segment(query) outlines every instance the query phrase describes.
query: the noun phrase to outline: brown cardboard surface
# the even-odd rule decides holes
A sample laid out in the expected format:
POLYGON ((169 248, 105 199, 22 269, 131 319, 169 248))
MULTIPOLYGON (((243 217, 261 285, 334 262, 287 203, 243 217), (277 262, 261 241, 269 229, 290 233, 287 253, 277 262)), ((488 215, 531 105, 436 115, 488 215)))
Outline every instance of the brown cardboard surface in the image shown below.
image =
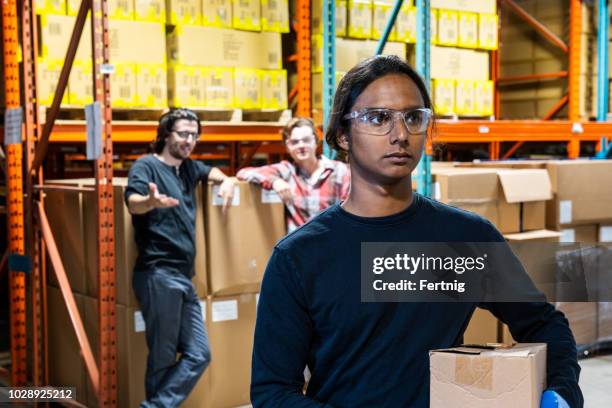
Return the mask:
POLYGON ((554 198, 547 206, 547 228, 558 229, 558 225, 585 224, 600 222, 605 222, 612 219, 612 160, 569 160, 565 161, 551 161, 546 165, 550 176, 554 198))
POLYGON ((180 64, 199 66, 217 66, 241 68, 276 69, 282 69, 281 33, 267 32, 253 32, 201 26, 178 26, 167 37, 168 61, 180 64))
POLYGON ((164 64, 166 56, 165 26, 161 23, 125 20, 109 19, 110 63, 164 64), (142 40, 146 38, 147 42, 147 46, 142 46, 142 40))
POLYGON ((493 316, 489 311, 483 309, 477 308, 472 316, 464 335, 463 344, 475 344, 498 343, 498 319, 493 316))
POLYGON ((535 242, 558 242, 561 235, 561 233, 556 231, 544 230, 534 230, 532 231, 523 232, 521 233, 505 234, 504 237, 507 241, 512 242, 522 242, 526 241, 535 242))
POLYGON ((594 302, 558 302, 556 305, 557 309, 564 313, 569 322, 570 327, 575 338, 577 344, 589 344, 595 342, 597 339, 597 311, 598 305, 594 302))
POLYGON ((435 408, 460 407, 481 408, 494 406, 504 408, 516 407, 539 408, 541 395, 546 386, 546 344, 540 343, 518 344, 510 348, 500 348, 492 350, 460 348, 430 351, 430 407, 435 408))
MULTIPOLYGON (((39 31, 38 29, 39 41, 39 49, 41 53, 41 57, 52 59, 64 59, 76 20, 74 16, 69 16, 48 14, 38 15, 39 31)), ((87 18, 75 57, 76 60, 92 60, 91 47, 91 30, 86 28, 91 27, 90 20, 87 18)))
POLYGON ((580 225, 560 228, 561 235, 560 242, 567 242, 590 243, 595 243, 598 239, 597 235, 598 231, 596 223, 591 225, 580 225))
POLYGON ((489 61, 490 57, 488 52, 466 49, 436 46, 431 45, 431 78, 459 79, 464 80, 488 80, 490 75, 489 72, 489 61))
MULTIPOLYGON (((47 290, 47 313, 50 318, 48 326, 48 341, 49 383, 57 386, 76 387, 76 400, 86 405, 88 397, 87 390, 89 386, 88 379, 84 364, 79 352, 79 347, 75 332, 71 323, 66 306, 59 289, 48 285, 47 290)), ((74 293, 74 299, 82 320, 85 320, 84 307, 84 296, 74 293)))
POLYGON ((522 230, 525 231, 538 230, 545 229, 546 225, 546 201, 534 201, 530 202, 521 203, 522 209, 522 230))
POLYGON ((271 194, 257 186, 241 181, 237 186, 234 195, 234 200, 226 215, 222 214, 222 204, 216 194, 218 187, 209 183, 206 201, 206 224, 209 283, 208 287, 211 294, 226 295, 258 291, 265 267, 277 241, 285 235, 286 231, 284 212, 284 207, 276 194, 271 194))

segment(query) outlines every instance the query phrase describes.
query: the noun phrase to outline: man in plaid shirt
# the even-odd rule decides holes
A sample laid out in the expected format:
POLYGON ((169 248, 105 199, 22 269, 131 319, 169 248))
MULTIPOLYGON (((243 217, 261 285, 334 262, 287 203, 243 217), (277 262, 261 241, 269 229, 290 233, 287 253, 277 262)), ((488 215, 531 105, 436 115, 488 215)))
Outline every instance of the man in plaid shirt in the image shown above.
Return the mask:
POLYGON ((282 135, 289 154, 292 160, 259 167, 249 167, 240 170, 237 175, 238 179, 261 185, 264 189, 276 191, 286 205, 286 220, 288 233, 305 223, 323 210, 347 197, 350 183, 350 174, 347 164, 329 159, 323 156, 318 158, 316 154, 317 144, 315 125, 311 119, 303 118, 293 118, 283 130, 282 135))

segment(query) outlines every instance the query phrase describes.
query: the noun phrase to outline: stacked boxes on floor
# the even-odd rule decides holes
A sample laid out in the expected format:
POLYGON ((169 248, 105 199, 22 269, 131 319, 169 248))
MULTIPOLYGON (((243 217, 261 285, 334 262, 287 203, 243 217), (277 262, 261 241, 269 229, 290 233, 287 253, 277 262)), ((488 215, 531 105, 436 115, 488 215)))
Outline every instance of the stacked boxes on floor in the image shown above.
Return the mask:
MULTIPOLYGON (((544 293, 553 299, 562 288, 557 282, 557 270, 556 251, 554 246, 529 246, 528 242, 553 242, 590 244, 612 242, 612 189, 606 187, 612 184, 612 160, 537 161, 517 161, 472 163, 467 167, 434 166, 433 173, 440 186, 440 199, 449 203, 454 198, 461 202, 459 206, 478 213, 492 220, 497 216, 492 208, 492 187, 485 191, 482 181, 490 171, 501 174, 505 171, 516 172, 546 172, 550 181, 551 199, 545 202, 545 209, 536 203, 529 209, 523 207, 523 218, 531 212, 531 220, 523 219, 523 225, 535 225, 530 223, 536 220, 538 226, 544 225, 549 229, 519 233, 505 233, 505 237, 509 241, 528 272, 536 282, 553 282, 553 284, 543 287, 544 293), (470 199, 479 199, 478 203, 470 203, 470 199), (455 183, 449 182, 453 177, 458 179, 455 183), (471 182, 465 181, 465 177, 472 178, 471 182), (457 186, 460 190, 453 190, 452 186, 457 186), (543 250, 551 251, 544 255, 543 250), (456 196, 460 192, 465 196, 456 196)), ((612 316, 610 302, 559 302, 555 305, 566 314, 578 344, 587 345, 599 340, 609 340, 612 336, 611 324, 612 316)), ((487 341, 495 341, 493 324, 478 314, 478 326, 489 326, 487 341)), ((505 328, 502 340, 511 342, 511 337, 505 328)), ((505 223, 497 224, 503 233, 505 223)), ((528 186, 536 186, 530 181, 528 186)))
POLYGON ((187 11, 183 5, 191 2, 183 0, 168 0, 169 13, 168 24, 172 25, 167 34, 169 106, 188 106, 198 108, 286 109, 287 105, 287 74, 282 68, 281 33, 289 32, 288 1, 250 0, 196 0, 193 5, 194 11, 187 11))
MULTIPOLYGON (((109 5, 110 72, 112 106, 119 108, 164 108, 168 106, 186 106, 197 108, 285 109, 287 105, 287 76, 282 67, 281 33, 289 32, 288 1, 248 0, 120 0, 109 5), (174 53, 179 43, 182 55, 174 53), (144 38, 148 44, 145 48, 141 43, 144 38), (274 51, 273 55, 266 50, 274 51)), ((39 77, 41 104, 50 106, 81 0, 49 1, 39 7, 40 59, 41 67, 39 77)), ((90 24, 86 23, 72 70, 63 105, 84 106, 92 101, 92 70, 90 24)))
MULTIPOLYGON (((213 356, 213 361, 184 406, 211 407, 239 406, 249 403, 250 365, 258 293, 265 268, 275 243, 285 235, 284 206, 277 195, 246 183, 240 183, 236 188, 234 200, 227 213, 223 216, 216 186, 211 185, 197 191, 196 245, 195 276, 193 280, 200 298, 213 356)), ((94 355, 98 354, 97 313, 97 251, 95 237, 96 220, 95 192, 66 192, 52 191, 47 194, 46 210, 94 355)), ((130 215, 123 201, 126 179, 114 178, 116 265, 116 322, 118 365, 118 407, 136 407, 143 399, 147 349, 144 333, 145 327, 131 284, 132 272, 137 254, 130 215)), ((97 406, 96 396, 90 385, 78 347, 54 274, 50 270, 49 283, 49 313, 55 318, 49 328, 50 380, 52 384, 76 386, 78 401, 90 406, 97 406)), ((68 185, 93 186, 93 179, 60 181, 68 185)))

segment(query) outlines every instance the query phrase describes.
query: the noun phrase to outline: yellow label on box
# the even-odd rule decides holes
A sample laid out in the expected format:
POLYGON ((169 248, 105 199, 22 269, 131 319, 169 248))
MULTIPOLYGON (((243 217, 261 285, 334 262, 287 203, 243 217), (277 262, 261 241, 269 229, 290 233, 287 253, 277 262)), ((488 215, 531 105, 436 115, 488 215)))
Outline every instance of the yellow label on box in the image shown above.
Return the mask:
MULTIPOLYGON (((380 39, 386 27, 388 21, 391 15, 393 8, 393 4, 391 1, 379 0, 374 0, 373 5, 373 12, 372 35, 372 39, 380 39)), ((395 41, 397 38, 397 34, 396 25, 394 25, 388 37, 388 41, 395 41)))
POLYGON ((498 49, 498 16, 494 14, 480 14, 478 17, 479 21, 478 34, 478 47, 484 49, 493 50, 498 49))
POLYGON ((225 28, 232 28, 232 0, 202 0, 202 24, 207 26, 225 28))
POLYGON ((475 107, 475 81, 458 80, 456 83, 456 89, 455 93, 456 103, 456 113, 460 115, 476 115, 477 113, 475 107))
POLYGON ((168 69, 168 103, 170 107, 182 107, 201 108, 205 107, 204 88, 204 76, 202 67, 173 64, 168 69))
POLYGON ((156 108, 162 108, 167 106, 167 68, 165 64, 140 64, 136 66, 136 86, 137 90, 136 99, 136 103, 138 107, 156 108))
POLYGON ((128 19, 130 20, 134 18, 134 5, 133 0, 111 0, 107 2, 108 6, 108 11, 110 19, 128 19))
POLYGON ((438 42, 438 10, 431 10, 430 19, 430 38, 431 44, 437 44, 438 42))
POLYGON ((490 80, 485 81, 475 81, 475 110, 478 115, 485 116, 490 116, 494 114, 494 83, 490 80))
POLYGON ((110 83, 111 103, 112 107, 134 107, 137 105, 136 90, 137 86, 136 81, 136 64, 119 63, 121 64, 114 64, 114 71, 110 76, 110 83))
POLYGON ((234 72, 234 79, 235 87, 234 91, 235 103, 235 107, 245 109, 257 109, 261 108, 261 79, 260 70, 247 68, 236 68, 234 72))
POLYGON ((467 48, 477 48, 478 44, 478 16, 476 13, 460 12, 459 15, 459 38, 458 42, 459 46, 467 48))
POLYGON ((205 106, 211 108, 232 108, 234 104, 234 69, 225 67, 203 67, 205 106))
POLYGON ((232 0, 233 7, 232 14, 233 28, 251 31, 261 31, 261 7, 260 0, 232 0))
POLYGON ((432 81, 435 110, 437 114, 446 115, 451 115, 455 113, 455 81, 451 79, 435 79, 432 81))
POLYGON ((287 74, 285 70, 261 70, 260 72, 262 87, 262 109, 286 109, 288 104, 287 81, 287 74))
POLYGON ((68 83, 68 98, 70 105, 77 106, 84 106, 93 102, 93 76, 92 61, 75 61, 72 67, 68 83))
POLYGON ((261 22, 263 31, 285 33, 289 33, 289 7, 288 0, 261 0, 261 22))
MULTIPOLYGON (((52 104, 59 79, 60 74, 63 64, 63 60, 54 60, 39 58, 38 61, 38 92, 39 104, 42 106, 49 106, 52 104)), ((63 105, 68 104, 69 101, 67 92, 65 92, 63 96, 61 104, 63 105)))
POLYGON ((166 23, 166 7, 165 0, 134 0, 134 19, 139 21, 160 22, 166 23))
POLYGON ((407 5, 403 5, 400 10, 397 17, 395 26, 396 36, 396 40, 404 42, 412 43, 416 42, 416 8, 407 5))
POLYGON ((57 14, 62 15, 66 14, 67 7, 66 4, 66 0, 40 0, 36 2, 36 14, 57 14))
MULTIPOLYGON (((336 36, 342 37, 346 36, 348 23, 347 22, 348 17, 347 12, 347 0, 335 0, 335 20, 336 36)), ((323 34, 322 19, 323 21, 323 0, 313 0, 311 3, 311 34, 323 34)))
POLYGON ((371 37, 372 27, 372 12, 373 6, 371 0, 348 0, 348 36, 354 38, 359 38, 366 39, 371 37))
POLYGON ((459 13, 455 11, 443 10, 438 10, 437 39, 437 44, 450 46, 454 46, 458 44, 458 37, 459 13))
POLYGON ((322 72, 323 68, 323 35, 313 35, 311 38, 311 73, 318 73, 322 72))
POLYGON ((201 0, 166 0, 166 7, 167 23, 175 25, 187 24, 188 25, 196 25, 201 23, 202 7, 201 0))

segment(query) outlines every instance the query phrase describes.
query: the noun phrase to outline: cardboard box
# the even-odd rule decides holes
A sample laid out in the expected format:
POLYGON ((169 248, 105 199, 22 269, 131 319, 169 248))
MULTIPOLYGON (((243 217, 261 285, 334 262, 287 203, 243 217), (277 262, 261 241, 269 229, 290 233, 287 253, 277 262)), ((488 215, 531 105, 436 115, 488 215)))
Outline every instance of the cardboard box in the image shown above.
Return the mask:
POLYGON ((167 77, 167 68, 165 64, 137 64, 136 69, 137 105, 141 107, 158 108, 162 108, 168 106, 167 77))
POLYGON ((591 225, 579 225, 575 226, 563 227, 560 231, 561 235, 560 242, 565 243, 594 243, 598 241, 598 231, 596 223, 591 225))
MULTIPOLYGON (((377 41, 371 40, 364 41, 360 40, 336 38, 336 70, 340 72, 347 72, 357 64, 362 61, 373 56, 375 53, 377 45, 377 41)), ((322 36, 312 36, 312 60, 311 73, 321 73, 323 68, 323 61, 322 36)), ((383 55, 396 55, 403 59, 406 59, 406 43, 388 42, 383 51, 383 55)))
POLYGON ((191 108, 201 108, 206 106, 205 91, 205 77, 203 74, 203 68, 199 67, 173 64, 168 67, 167 80, 168 78, 168 105, 171 107, 181 107, 188 106, 191 108))
MULTIPOLYGON (((39 58, 38 61, 38 92, 39 104, 43 106, 51 106, 59 80, 60 74, 63 64, 63 60, 56 60, 39 58)), ((67 91, 65 91, 61 103, 63 105, 68 104, 69 100, 67 91)))
POLYGON ((261 70, 260 75, 262 88, 261 103, 263 109, 286 109, 288 105, 287 74, 286 70, 261 70))
POLYGON ((36 14, 53 14, 64 15, 66 12, 66 0, 42 0, 36 2, 36 14))
POLYGON ((234 199, 226 216, 221 215, 222 202, 217 196, 218 188, 209 183, 206 210, 207 245, 209 280, 209 293, 221 295, 253 292, 258 290, 268 260, 277 241, 285 235, 286 231, 284 212, 284 206, 276 194, 241 181, 236 188, 234 199))
POLYGON ((475 85, 474 81, 466 80, 456 80, 455 99, 455 109, 457 114, 462 115, 472 116, 476 114, 475 101, 475 85))
MULTIPOLYGON (((87 392, 89 380, 79 351, 80 347, 63 298, 59 288, 47 285, 47 312, 50 317, 48 325, 48 350, 49 384, 60 384, 66 387, 75 387, 77 401, 83 404, 87 404, 88 396, 87 392)), ((84 296, 74 293, 74 299, 82 321, 85 322, 84 296)))
POLYGON ((506 348, 497 348, 493 350, 462 347, 430 351, 430 408, 460 407, 481 408, 493 406, 503 408, 517 407, 539 408, 541 396, 546 387, 546 343, 525 343, 506 348))
POLYGON ((286 33, 290 32, 289 21, 289 7, 288 0, 261 0, 261 22, 262 30, 271 32, 286 33))
POLYGON ((401 8, 397 16, 395 25, 396 39, 398 41, 410 43, 416 43, 416 8, 411 6, 404 3, 401 8))
POLYGON ((202 69, 204 80, 204 98, 206 107, 213 108, 232 108, 234 105, 234 71, 232 68, 218 67, 206 67, 202 69))
POLYGON ((598 341, 608 341, 612 340, 612 302, 598 302, 598 326, 597 330, 598 334, 598 341))
POLYGON ((483 81, 475 81, 475 114, 482 116, 490 116, 494 114, 494 85, 493 81, 487 80, 483 81))
POLYGON ((437 78, 471 80, 489 80, 490 73, 489 70, 489 53, 482 51, 435 46, 431 46, 431 52, 430 56, 431 64, 431 78, 437 78))
POLYGON ((201 6, 202 8, 201 0, 166 0, 166 8, 167 24, 177 25, 192 24, 200 24, 202 12, 201 6))
POLYGON ((260 70, 245 68, 236 68, 234 71, 234 106, 238 108, 249 109, 257 109, 262 107, 262 94, 260 70))
POLYGON ((134 4, 133 0, 114 0, 109 2, 108 3, 108 14, 110 19, 126 19, 130 20, 134 18, 134 4))
POLYGON ((463 344, 477 344, 498 343, 498 319, 487 310, 476 308, 471 318, 463 337, 463 344))
POLYGON ((236 296, 222 297, 207 297, 206 302, 206 314, 205 318, 210 346, 213 354, 212 361, 205 374, 200 380, 183 405, 186 408, 232 407, 248 405, 250 400, 251 363, 256 315, 256 310, 259 294, 255 293, 249 293, 236 296))
POLYGON ((165 0, 134 0, 134 20, 144 21, 164 23, 166 22, 166 4, 165 0))
POLYGON ((499 220, 497 227, 503 233, 523 232, 531 229, 535 230, 544 229, 545 225, 545 201, 550 200, 552 196, 550 180, 546 171, 538 169, 516 169, 512 170, 499 170, 498 175, 501 187, 500 198, 498 202, 499 220))
POLYGON ((605 243, 612 242, 612 225, 600 225, 599 228, 598 238, 598 242, 603 243, 605 243))
POLYGON ((435 107, 436 114, 447 115, 451 115, 455 114, 455 81, 451 79, 432 79, 433 96, 435 107))
POLYGON ((113 107, 133 107, 137 105, 136 92, 136 64, 119 63, 114 65, 114 73, 110 77, 110 83, 111 103, 113 107))
POLYGON ((372 0, 348 0, 348 37, 355 38, 366 39, 371 37, 372 27, 372 11, 373 7, 372 0))
POLYGON ((232 4, 231 0, 202 0, 202 24, 206 26, 225 28, 232 28, 232 4))
POLYGON ((595 302, 559 302, 555 304, 557 309, 563 312, 568 320, 571 329, 577 344, 590 344, 597 341, 597 324, 598 326, 597 314, 598 304, 595 302))
POLYGON ((430 36, 431 44, 438 44, 439 33, 438 26, 439 13, 438 10, 431 10, 430 21, 430 36))
MULTIPOLYGON (((312 74, 311 81, 311 100, 312 108, 322 110, 323 108, 323 73, 312 74)), ((336 71, 335 80, 335 87, 336 89, 340 81, 345 74, 345 72, 336 71)))
MULTIPOLYGON (((347 5, 347 0, 335 0, 335 20, 336 36, 343 37, 347 35, 348 20, 347 5)), ((323 1, 321 0, 311 2, 311 35, 323 35, 322 19, 323 21, 322 7, 323 1)))
POLYGON ((109 20, 110 56, 110 62, 114 64, 121 63, 156 64, 165 64, 166 60, 166 51, 165 28, 163 24, 152 22, 117 20, 109 20), (148 46, 142 46, 142 40, 146 37, 148 46))
MULTIPOLYGON (((64 60, 75 23, 77 18, 70 16, 45 14, 38 16, 39 49, 40 51, 40 57, 51 60, 64 60)), ((76 60, 92 60, 91 45, 91 24, 89 19, 86 20, 75 57, 76 60)))
POLYGON ((432 0, 429 7, 436 8, 441 8, 451 10, 479 13, 485 13, 496 14, 496 0, 432 0))
POLYGON ((458 45, 459 37, 459 13, 455 11, 445 10, 438 10, 438 29, 437 44, 449 46, 454 46, 458 45))
POLYGON ((497 174, 493 171, 482 169, 473 170, 452 168, 448 169, 438 168, 440 169, 432 169, 432 174, 434 178, 434 197, 441 202, 479 214, 496 225, 498 222, 498 211, 497 200, 499 193, 498 181, 497 174))
POLYGON ((232 0, 232 24, 233 28, 252 31, 260 31, 262 27, 261 22, 261 5, 260 0, 232 0))
POLYGON ((478 15, 475 13, 463 12, 459 12, 459 27, 458 44, 460 47, 471 48, 477 48, 478 44, 478 15))
POLYGON ((554 195, 554 199, 548 203, 547 212, 547 227, 551 229, 559 229, 560 225, 603 223, 612 219, 612 188, 602 188, 601 186, 612 186, 612 160, 568 160, 566 161, 551 161, 547 163, 547 168, 551 181, 554 195), (597 179, 597 183, 592 182, 597 179))
POLYGON ((277 33, 264 32, 260 33, 199 26, 177 26, 174 31, 167 36, 168 44, 168 60, 178 64, 200 66, 219 66, 233 68, 282 69, 282 59, 281 35, 277 33))
MULTIPOLYGON (((557 245, 540 245, 543 243, 548 243, 553 244, 558 243, 561 235, 559 232, 546 230, 531 231, 518 233, 504 234, 504 238, 507 240, 513 252, 517 256, 530 278, 542 293, 549 299, 554 299, 556 296, 556 284, 557 262, 556 257, 557 245)), ((506 338, 502 338, 503 343, 511 342, 506 338)))
POLYGON ((478 48, 492 50, 498 49, 498 16, 494 14, 478 14, 478 48))
POLYGON ((93 73, 91 61, 75 61, 72 67, 68 83, 68 99, 71 106, 84 106, 93 102, 93 84, 92 77, 93 73))
MULTIPOLYGON (((373 19, 372 26, 371 38, 376 39, 380 39, 385 30, 388 21, 393 10, 394 0, 373 0, 372 21, 373 19)), ((397 30, 395 24, 389 34, 388 41, 395 41, 397 38, 397 30)))

